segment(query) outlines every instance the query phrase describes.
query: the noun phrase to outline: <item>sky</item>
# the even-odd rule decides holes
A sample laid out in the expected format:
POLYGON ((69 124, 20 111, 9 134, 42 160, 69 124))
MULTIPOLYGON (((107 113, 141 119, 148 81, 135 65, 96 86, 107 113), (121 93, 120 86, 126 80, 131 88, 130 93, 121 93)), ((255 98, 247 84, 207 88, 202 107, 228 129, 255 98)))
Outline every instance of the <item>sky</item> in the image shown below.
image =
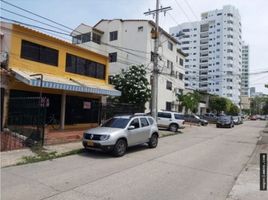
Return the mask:
MULTIPOLYGON (((232 5, 238 8, 241 16, 242 28, 242 38, 250 47, 249 59, 250 69, 250 73, 268 70, 268 0, 181 0, 160 0, 160 4, 164 7, 171 6, 172 10, 168 11, 165 16, 163 12, 160 16, 160 26, 168 32, 170 27, 175 26, 181 23, 200 20, 200 14, 209 10, 220 9, 225 5, 232 5)), ((71 28, 77 27, 81 22, 92 26, 102 19, 148 19, 153 20, 152 16, 145 16, 144 13, 150 8, 151 10, 155 9, 155 4, 156 0, 4 0, 8 2, 21 7, 65 25, 71 28)), ((268 88, 264 88, 264 83, 268 83, 268 73, 264 73, 257 75, 250 75, 250 87, 256 87, 256 91, 268 94, 268 88)), ((19 21, 36 25, 44 26, 40 24, 1 10, 1 16, 19 21)), ((24 12, 6 4, 1 1, 1 8, 2 8, 36 19, 37 17, 24 12)))

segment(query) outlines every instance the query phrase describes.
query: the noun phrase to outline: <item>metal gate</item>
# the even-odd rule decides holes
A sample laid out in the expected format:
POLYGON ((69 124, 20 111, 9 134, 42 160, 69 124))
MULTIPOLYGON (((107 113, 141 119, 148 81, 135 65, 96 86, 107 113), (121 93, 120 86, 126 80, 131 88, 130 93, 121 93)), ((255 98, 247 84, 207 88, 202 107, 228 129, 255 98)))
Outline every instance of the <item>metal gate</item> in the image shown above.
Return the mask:
POLYGON ((19 138, 21 144, 19 145, 28 146, 43 145, 44 141, 45 115, 46 117, 46 99, 38 97, 13 97, 15 98, 10 98, 9 102, 8 125, 9 133, 11 139, 17 142, 17 138, 19 138))

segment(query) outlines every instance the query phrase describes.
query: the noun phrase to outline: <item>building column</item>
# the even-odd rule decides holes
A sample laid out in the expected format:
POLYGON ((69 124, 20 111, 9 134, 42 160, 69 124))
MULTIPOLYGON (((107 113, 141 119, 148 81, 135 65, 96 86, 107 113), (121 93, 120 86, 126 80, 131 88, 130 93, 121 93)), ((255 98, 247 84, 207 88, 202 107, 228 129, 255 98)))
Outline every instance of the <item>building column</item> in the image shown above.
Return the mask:
POLYGON ((60 129, 63 130, 64 130, 65 122, 65 118, 66 104, 66 95, 67 94, 63 93, 61 99, 61 108, 60 123, 60 129))

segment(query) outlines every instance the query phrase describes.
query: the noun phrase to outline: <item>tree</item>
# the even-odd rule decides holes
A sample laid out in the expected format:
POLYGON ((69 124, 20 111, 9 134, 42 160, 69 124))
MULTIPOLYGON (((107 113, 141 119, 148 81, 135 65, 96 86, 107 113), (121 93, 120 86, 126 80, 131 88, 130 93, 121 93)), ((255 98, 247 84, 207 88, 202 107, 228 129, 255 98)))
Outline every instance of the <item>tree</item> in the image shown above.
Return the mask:
POLYGON ((116 87, 114 88, 120 91, 121 91, 121 96, 112 98, 112 101, 120 103, 127 103, 134 104, 138 106, 144 110, 145 108, 145 103, 149 101, 151 96, 151 91, 149 87, 149 83, 146 77, 146 70, 144 66, 143 65, 137 66, 132 65, 128 70, 121 70, 121 73, 117 74, 111 78, 111 83, 116 87))
POLYGON ((230 115, 231 115, 235 116, 239 114, 240 110, 237 105, 236 105, 232 103, 230 107, 230 108, 227 113, 230 115))
POLYGON ((230 106, 230 102, 228 102, 228 100, 226 98, 217 96, 212 96, 209 101, 209 106, 210 110, 215 112, 215 111, 219 114, 221 112, 225 112, 227 111, 229 106, 230 106))
POLYGON ((195 110, 197 110, 200 99, 201 98, 199 93, 195 91, 193 93, 189 93, 182 95, 184 94, 178 94, 177 96, 178 100, 182 103, 180 104, 185 107, 186 111, 186 113, 187 113, 189 109, 192 113, 197 111, 195 110))

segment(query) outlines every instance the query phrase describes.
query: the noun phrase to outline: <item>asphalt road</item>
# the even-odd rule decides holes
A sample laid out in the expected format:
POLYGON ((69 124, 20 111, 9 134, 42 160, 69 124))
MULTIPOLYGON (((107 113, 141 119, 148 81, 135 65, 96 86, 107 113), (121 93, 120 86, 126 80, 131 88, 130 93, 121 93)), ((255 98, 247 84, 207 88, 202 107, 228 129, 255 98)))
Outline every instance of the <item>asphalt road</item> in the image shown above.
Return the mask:
POLYGON ((100 152, 90 152, 38 163, 5 168, 1 170, 1 192, 2 200, 78 200, 94 200, 98 199, 113 200, 198 200, 225 200, 231 189, 237 177, 249 159, 254 150, 259 136, 259 132, 264 128, 266 122, 260 121, 251 121, 231 129, 218 129, 214 126, 202 127, 188 127, 182 130, 183 134, 162 138, 159 140, 159 146, 155 149, 149 149, 145 146, 131 148, 125 156, 120 158, 115 158, 100 152))

